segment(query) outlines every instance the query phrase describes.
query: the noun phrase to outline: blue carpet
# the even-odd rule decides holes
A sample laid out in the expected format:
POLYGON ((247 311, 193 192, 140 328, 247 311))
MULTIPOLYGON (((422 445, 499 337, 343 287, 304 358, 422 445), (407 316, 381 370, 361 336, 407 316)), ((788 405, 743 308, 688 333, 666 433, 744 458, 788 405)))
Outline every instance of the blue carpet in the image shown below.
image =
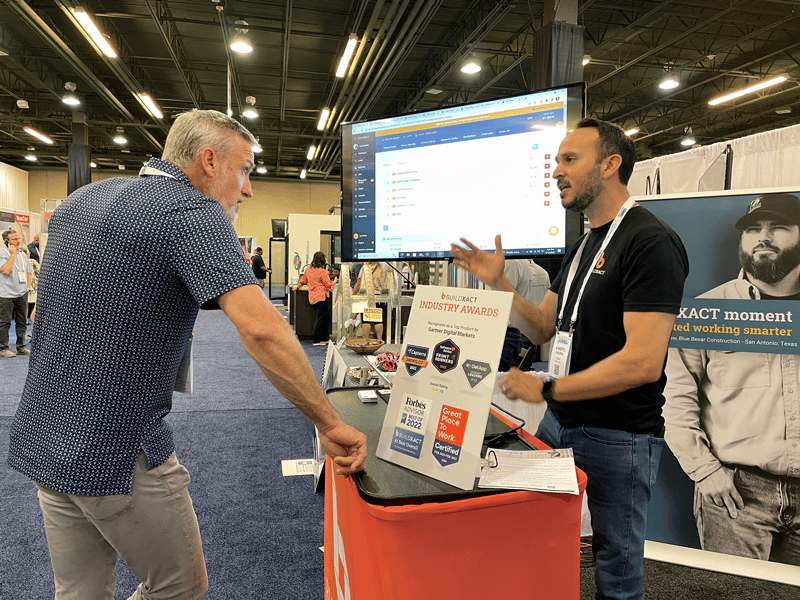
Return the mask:
MULTIPOLYGON (((271 386, 241 345, 236 330, 221 311, 203 311, 198 318, 195 330, 195 395, 174 395, 174 412, 167 418, 173 428, 178 458, 192 473, 191 493, 200 524, 210 583, 208 600, 258 599, 301 600, 323 598, 323 589, 323 496, 313 494, 311 476, 282 477, 281 460, 312 457, 312 424, 271 386)), ((31 482, 6 466, 9 425, 23 386, 28 357, 0 360, 0 500, 4 509, 0 514, 0 599, 45 599, 53 597, 52 573, 36 495, 31 482)), ((133 574, 121 563, 115 600, 126 599, 139 582, 133 574)), ((320 374, 326 349, 302 343, 316 372, 320 374)))

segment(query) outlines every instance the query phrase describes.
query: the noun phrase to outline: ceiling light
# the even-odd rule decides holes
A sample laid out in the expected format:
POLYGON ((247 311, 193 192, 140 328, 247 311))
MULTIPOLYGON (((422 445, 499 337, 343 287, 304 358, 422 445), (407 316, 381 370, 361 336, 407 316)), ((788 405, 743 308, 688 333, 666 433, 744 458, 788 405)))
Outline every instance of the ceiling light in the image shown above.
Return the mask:
POLYGON ((330 109, 325 106, 322 111, 320 118, 317 125, 317 130, 324 130, 326 127, 328 119, 330 115, 330 109))
POLYGON ((53 144, 53 140, 41 133, 29 127, 24 127, 24 131, 40 140, 45 143, 49 144, 53 144))
POLYGON ((37 160, 37 157, 33 154, 27 154, 26 156, 25 154, 25 159, 32 162, 37 160))
POLYGON ((314 157, 316 152, 316 146, 312 145, 309 149, 307 155, 307 159, 312 161, 314 157))
POLYGON ((302 169, 300 175, 300 179, 305 179, 306 177, 307 172, 306 169, 302 169))
POLYGON ((481 66, 475 58, 470 58, 461 68, 461 72, 467 74, 473 74, 477 73, 481 70, 481 66))
POLYGON ((252 96, 248 96, 244 99, 248 105, 242 112, 242 116, 250 119, 254 119, 258 117, 258 112, 254 107, 256 100, 256 98, 252 96))
POLYGON ((99 30, 88 13, 81 7, 71 9, 75 17, 78 21, 83 29, 86 36, 109 58, 116 58, 117 54, 107 41, 106 37, 99 30))
POLYGON ((146 93, 139 93, 138 96, 148 111, 154 118, 159 119, 163 119, 163 114, 150 95, 146 93))
POLYGON ((66 82, 64 86, 67 91, 62 98, 62 102, 70 106, 77 106, 81 104, 80 100, 75 93, 76 88, 76 84, 72 82, 66 82))
POLYGON ((630 136, 634 135, 639 132, 639 129, 635 127, 624 132, 626 136, 630 137, 630 136))
POLYGON ((125 144, 127 143, 127 139, 123 136, 124 130, 125 129, 121 127, 117 127, 116 130, 117 134, 113 139, 114 142, 118 144, 125 144))
POLYGON ((591 56, 587 54, 586 54, 583 56, 582 63, 583 66, 588 65, 591 60, 591 56))
POLYGON ((347 68, 352 57, 358 41, 357 35, 353 33, 349 36, 347 44, 343 55, 338 66, 336 73, 336 78, 342 78, 346 75, 347 68))
POLYGON ((679 87, 680 83, 678 77, 674 75, 668 75, 660 80, 658 87, 663 90, 671 90, 679 87))
POLYGON ((792 108, 790 107, 787 107, 783 108, 774 110, 776 114, 782 115, 787 114, 791 114, 792 110, 792 108))
POLYGON ((96 168, 97 166, 97 164, 93 161, 89 163, 91 168, 96 168))
POLYGON ((8 51, 3 48, 0 48, 0 56, 7 56, 9 55, 8 51))
POLYGON ((696 141, 692 133, 692 128, 688 125, 685 129, 685 137, 681 140, 680 144, 684 146, 690 146, 695 145, 696 141))
POLYGON ((263 148, 257 143, 251 147, 251 148, 254 154, 261 153, 263 150, 263 148))
POLYGON ((17 107, 21 109, 27 109, 29 108, 29 104, 26 100, 22 99, 18 99, 16 102, 17 107))
POLYGON ((772 79, 763 81, 745 88, 735 91, 713 99, 709 101, 709 105, 714 106, 740 97, 749 93, 753 93, 762 89, 779 84, 787 80, 787 77, 783 76, 779 76, 772 79))
MULTIPOLYGON (((243 28, 237 28, 237 34, 230 40, 230 48, 235 52, 242 54, 249 54, 254 49, 249 39, 246 35, 249 29, 243 28)), ((245 21, 241 20, 234 24, 246 26, 249 24, 245 21)))
POLYGON ((430 89, 425 90, 425 93, 432 95, 437 95, 443 92, 442 91, 441 89, 431 87, 430 89))
POLYGON ((265 166, 261 165, 257 167, 256 170, 259 174, 263 174, 267 173, 267 169, 265 166))
POLYGON ((125 170, 125 165, 121 164, 119 164, 118 167, 119 170, 125 170))

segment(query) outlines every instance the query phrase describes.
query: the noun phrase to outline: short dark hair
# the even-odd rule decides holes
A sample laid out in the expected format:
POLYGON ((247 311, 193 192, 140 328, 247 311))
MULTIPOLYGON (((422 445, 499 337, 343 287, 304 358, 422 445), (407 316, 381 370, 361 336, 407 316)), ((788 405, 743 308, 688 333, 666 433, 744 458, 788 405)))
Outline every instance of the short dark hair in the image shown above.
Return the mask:
POLYGON ((610 122, 592 118, 584 118, 577 123, 576 129, 592 127, 598 130, 599 138, 597 147, 598 155, 598 161, 606 158, 614 154, 619 154, 622 159, 618 172, 621 183, 627 185, 637 159, 635 145, 631 139, 620 126, 610 122))
POLYGON ((255 252, 256 250, 256 252, 264 250, 261 248, 263 247, 256 247, 255 252))

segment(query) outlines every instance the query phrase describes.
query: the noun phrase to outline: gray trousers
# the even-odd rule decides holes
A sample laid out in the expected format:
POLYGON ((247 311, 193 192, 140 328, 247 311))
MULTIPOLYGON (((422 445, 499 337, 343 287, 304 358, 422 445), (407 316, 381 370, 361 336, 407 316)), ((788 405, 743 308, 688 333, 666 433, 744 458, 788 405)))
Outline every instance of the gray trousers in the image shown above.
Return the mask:
POLYGON ((142 582, 128 600, 198 600, 204 598, 208 582, 197 519, 188 493, 189 473, 178 461, 174 452, 165 463, 148 471, 146 456, 140 450, 134 472, 132 493, 128 495, 94 496, 80 496, 60 493, 36 483, 54 574, 56 600, 113 600, 116 583, 117 555, 121 557, 142 582))
POLYGON ((17 350, 21 349, 25 347, 25 338, 27 330, 27 313, 28 305, 27 301, 28 293, 15 298, 0 298, 0 351, 5 350, 9 348, 9 335, 10 325, 13 320, 16 324, 16 333, 17 339, 16 346, 17 350))

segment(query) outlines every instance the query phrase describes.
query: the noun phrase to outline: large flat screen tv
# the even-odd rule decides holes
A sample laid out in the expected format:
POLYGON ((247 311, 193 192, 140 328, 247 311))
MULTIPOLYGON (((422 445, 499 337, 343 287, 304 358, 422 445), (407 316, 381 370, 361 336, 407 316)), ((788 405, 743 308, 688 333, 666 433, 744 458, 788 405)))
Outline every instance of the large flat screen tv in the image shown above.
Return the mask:
POLYGON ((582 231, 582 216, 562 209, 558 187, 552 177, 558 145, 585 113, 585 84, 579 83, 536 92, 393 117, 342 124, 341 128, 342 150, 342 259, 346 262, 372 260, 435 260, 451 258, 450 244, 464 237, 483 249, 494 249, 494 237, 501 233, 506 256, 529 257, 561 256, 582 231))

